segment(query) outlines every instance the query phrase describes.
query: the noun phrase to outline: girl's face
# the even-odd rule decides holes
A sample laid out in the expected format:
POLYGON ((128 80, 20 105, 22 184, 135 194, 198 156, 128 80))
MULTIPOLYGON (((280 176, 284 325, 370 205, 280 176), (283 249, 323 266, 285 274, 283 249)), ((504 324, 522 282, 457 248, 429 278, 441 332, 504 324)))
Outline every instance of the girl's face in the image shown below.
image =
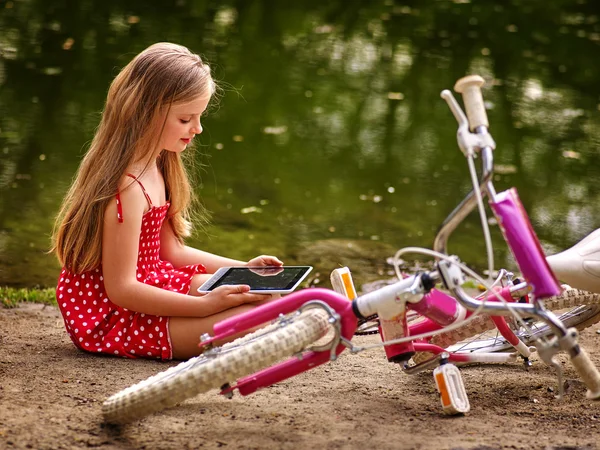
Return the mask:
POLYGON ((210 100, 210 96, 206 97, 200 97, 186 103, 178 103, 172 105, 167 116, 160 142, 160 149, 178 153, 183 151, 193 139, 195 135, 202 133, 203 129, 200 122, 201 117, 207 107, 210 100))

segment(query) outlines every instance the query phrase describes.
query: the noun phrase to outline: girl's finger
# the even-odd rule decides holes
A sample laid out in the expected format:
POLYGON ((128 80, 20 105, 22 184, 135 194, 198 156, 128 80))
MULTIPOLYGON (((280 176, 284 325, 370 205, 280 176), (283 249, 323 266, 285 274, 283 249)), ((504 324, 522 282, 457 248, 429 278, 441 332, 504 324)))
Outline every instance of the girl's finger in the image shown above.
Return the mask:
POLYGON ((278 257, 268 255, 264 255, 263 257, 263 261, 267 264, 265 265, 283 265, 283 262, 277 258, 278 257))
POLYGON ((268 294, 257 294, 243 293, 245 294, 240 294, 239 297, 241 297, 241 303, 253 303, 268 300, 272 297, 268 294))
POLYGON ((223 285, 214 289, 213 292, 217 292, 222 293, 225 295, 238 294, 242 294, 246 293, 250 290, 250 286, 248 285, 223 285))

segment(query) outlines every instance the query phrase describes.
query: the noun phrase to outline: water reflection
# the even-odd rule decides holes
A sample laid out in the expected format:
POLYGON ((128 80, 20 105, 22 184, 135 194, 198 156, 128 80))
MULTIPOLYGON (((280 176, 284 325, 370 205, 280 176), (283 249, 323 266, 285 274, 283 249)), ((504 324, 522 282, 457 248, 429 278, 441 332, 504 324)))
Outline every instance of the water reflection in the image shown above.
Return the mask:
MULTIPOLYGON (((325 271, 347 263, 365 279, 377 275, 396 248, 408 245, 430 246, 439 223, 470 188, 465 163, 455 144, 455 122, 438 93, 466 73, 480 72, 489 82, 485 92, 500 168, 495 179, 499 189, 516 185, 546 249, 563 248, 599 225, 598 204, 600 68, 593 57, 600 43, 599 7, 595 2, 491 2, 445 1, 423 5, 415 1, 326 2, 308 1, 296 4, 268 1, 166 1, 150 5, 146 2, 27 0, 0 2, 0 284, 53 285, 57 267, 52 256, 45 254, 54 214, 96 126, 109 83, 119 69, 135 54, 158 39, 176 41, 206 55, 224 88, 224 96, 208 118, 196 156, 199 194, 213 215, 212 223, 194 237, 195 246, 239 258, 249 258, 258 251, 277 254, 289 263, 311 263, 325 271)), ((452 238, 449 248, 477 267, 486 264, 475 215, 452 238)), ((497 264, 512 263, 504 247, 497 247, 497 264)))

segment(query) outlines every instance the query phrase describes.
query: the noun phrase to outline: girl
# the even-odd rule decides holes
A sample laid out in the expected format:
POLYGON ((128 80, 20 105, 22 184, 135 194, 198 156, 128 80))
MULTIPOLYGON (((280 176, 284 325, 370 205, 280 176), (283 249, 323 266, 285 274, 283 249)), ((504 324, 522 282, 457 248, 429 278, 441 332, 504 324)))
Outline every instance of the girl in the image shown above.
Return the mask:
POLYGON ((75 345, 82 350, 134 358, 184 359, 198 354, 199 335, 211 331, 214 323, 229 316, 240 313, 266 300, 268 296, 248 293, 249 286, 223 286, 202 297, 196 290, 217 268, 236 265, 281 266, 282 262, 275 257, 262 255, 246 263, 218 256, 185 246, 182 239, 189 234, 189 211, 191 188, 180 156, 202 130, 200 120, 216 88, 208 66, 197 56, 184 47, 168 43, 158 43, 141 52, 123 69, 111 84, 100 124, 59 212, 53 237, 53 248, 63 266, 57 288, 57 300, 68 332, 75 345))

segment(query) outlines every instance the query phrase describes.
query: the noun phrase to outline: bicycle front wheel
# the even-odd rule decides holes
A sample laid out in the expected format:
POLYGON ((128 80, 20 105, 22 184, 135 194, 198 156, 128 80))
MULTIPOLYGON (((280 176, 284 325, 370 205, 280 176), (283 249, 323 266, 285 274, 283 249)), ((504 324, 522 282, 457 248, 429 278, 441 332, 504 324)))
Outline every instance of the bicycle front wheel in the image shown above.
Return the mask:
MULTIPOLYGON (((494 324, 487 315, 480 315, 464 326, 446 333, 441 333, 432 338, 431 343, 447 349, 450 352, 464 353, 510 351, 514 349, 496 329, 494 324)), ((574 327, 580 331, 600 321, 600 295, 576 289, 566 288, 561 295, 544 300, 545 308, 554 312, 567 328, 574 327)), ((515 334, 527 345, 532 345, 535 340, 553 335, 553 333, 549 326, 544 322, 534 318, 525 320, 527 328, 523 327, 512 319, 507 317, 507 321, 515 334)), ((417 353, 413 358, 414 363, 419 363, 432 356, 427 353, 417 353)))
POLYGON ((220 387, 227 383, 267 367, 282 359, 302 351, 325 335, 329 329, 328 316, 326 312, 320 309, 309 309, 301 314, 289 317, 283 325, 274 324, 236 340, 210 352, 191 359, 123 390, 108 398, 103 405, 104 420, 109 423, 125 423, 165 409, 203 392, 220 387))

